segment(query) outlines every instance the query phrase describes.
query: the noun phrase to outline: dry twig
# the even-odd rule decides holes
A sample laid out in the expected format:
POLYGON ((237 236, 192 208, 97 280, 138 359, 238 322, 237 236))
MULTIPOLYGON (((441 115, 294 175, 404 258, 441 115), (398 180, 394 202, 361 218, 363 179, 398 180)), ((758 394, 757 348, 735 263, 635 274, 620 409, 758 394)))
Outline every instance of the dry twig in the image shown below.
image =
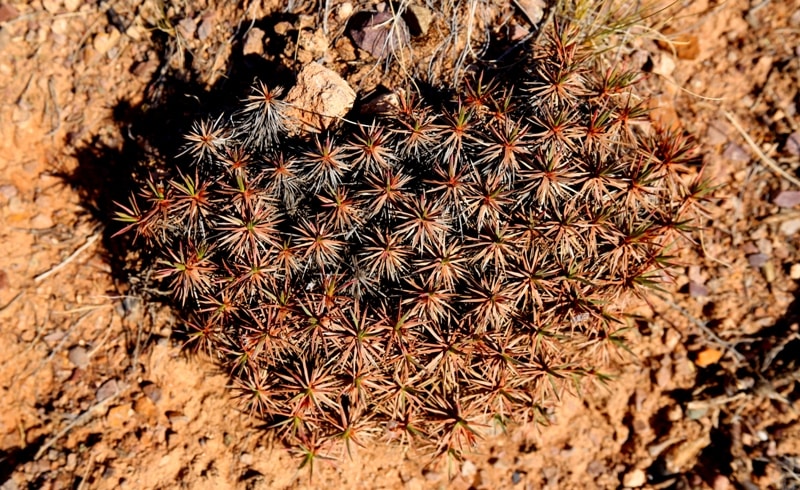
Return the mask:
POLYGON ((736 119, 728 111, 723 111, 724 115, 741 135, 761 161, 772 170, 796 186, 800 188, 800 181, 782 168, 772 159, 764 153, 746 131, 742 127, 736 119))
POLYGON ((72 262, 100 238, 100 234, 96 232, 90 236, 83 245, 82 245, 63 261, 50 269, 34 277, 34 282, 38 283, 58 272, 72 262))

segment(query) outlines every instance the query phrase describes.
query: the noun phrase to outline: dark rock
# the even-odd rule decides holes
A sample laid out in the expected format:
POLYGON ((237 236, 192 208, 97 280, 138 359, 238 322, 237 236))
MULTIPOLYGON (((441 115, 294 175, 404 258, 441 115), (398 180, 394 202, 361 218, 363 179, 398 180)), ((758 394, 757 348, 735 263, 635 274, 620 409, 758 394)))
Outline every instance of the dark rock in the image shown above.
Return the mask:
POLYGON ((353 26, 349 29, 349 34, 354 43, 361 49, 366 51, 378 58, 384 58, 399 50, 410 41, 410 36, 407 24, 401 17, 393 15, 389 12, 381 12, 373 14, 361 14, 353 17, 353 26))

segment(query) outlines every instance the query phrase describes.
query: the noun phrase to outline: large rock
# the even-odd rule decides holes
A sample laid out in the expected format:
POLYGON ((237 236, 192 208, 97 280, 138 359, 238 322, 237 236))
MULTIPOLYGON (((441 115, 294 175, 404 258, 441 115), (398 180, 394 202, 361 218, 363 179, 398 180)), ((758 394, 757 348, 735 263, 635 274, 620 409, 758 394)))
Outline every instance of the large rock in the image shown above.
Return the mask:
POLYGON ((289 129, 293 132, 306 131, 318 132, 330 126, 336 119, 344 117, 353 106, 357 93, 336 73, 317 63, 310 63, 299 74, 295 85, 289 92, 285 100, 291 105, 288 114, 289 129))

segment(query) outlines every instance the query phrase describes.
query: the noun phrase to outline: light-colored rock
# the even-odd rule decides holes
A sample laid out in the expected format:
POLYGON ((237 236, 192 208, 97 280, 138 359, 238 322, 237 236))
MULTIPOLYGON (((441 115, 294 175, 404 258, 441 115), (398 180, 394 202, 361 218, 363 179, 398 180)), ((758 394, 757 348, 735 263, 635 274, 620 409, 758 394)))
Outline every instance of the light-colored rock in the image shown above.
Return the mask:
POLYGON ((100 54, 106 54, 110 49, 116 45, 122 34, 116 29, 112 28, 107 32, 101 32, 95 35, 93 42, 93 48, 100 54))
POLYGON ((418 37, 426 35, 432 22, 433 16, 431 11, 425 7, 420 5, 409 5, 407 12, 407 25, 412 36, 418 37))
POLYGON ((629 488, 638 488, 643 486, 646 482, 646 475, 644 470, 640 469, 634 469, 624 474, 622 482, 624 487, 629 488))
POLYGON ((344 2, 339 4, 336 12, 336 16, 339 21, 344 21, 348 19, 352 15, 354 8, 352 3, 348 2, 344 2))
POLYGON ((69 350, 68 354, 68 358, 71 363, 77 367, 82 369, 87 367, 90 359, 86 348, 82 346, 74 346, 69 350))
POLYGON ((652 71, 654 73, 666 77, 671 77, 671 76, 676 68, 676 63, 672 56, 662 53, 654 61, 654 65, 652 71))
POLYGON ((263 54, 264 50, 264 45, 263 41, 265 36, 265 31, 254 27, 247 32, 243 46, 243 55, 247 56, 252 54, 257 55, 263 54))
POLYGON ((49 13, 54 14, 59 13, 62 7, 62 3, 58 0, 43 0, 42 3, 43 8, 49 13))
POLYGON ((465 460, 461 467, 461 475, 468 480, 475 476, 477 472, 477 468, 475 464, 468 460, 465 460))
POLYGON ((336 73, 317 63, 311 63, 305 67, 297 77, 297 82, 287 95, 285 100, 292 107, 287 113, 290 131, 294 132, 305 131, 320 131, 328 127, 333 121, 344 116, 353 106, 356 96, 354 90, 336 73))
MULTIPOLYGON (((329 47, 329 42, 322 29, 318 29, 313 31, 304 30, 300 32, 298 40, 298 46, 308 58, 308 62, 318 59, 325 55, 329 47)), ((300 59, 300 55, 298 53, 298 59, 300 59)))
POLYGON ((796 234, 800 231, 800 218, 796 218, 794 219, 790 219, 782 222, 779 228, 782 234, 788 236, 792 236, 796 234))
POLYGON ((131 417, 133 413, 132 407, 130 403, 119 405, 111 408, 107 414, 106 421, 111 428, 122 428, 131 417))
POLYGON ((103 383, 96 391, 96 399, 99 403, 109 398, 114 395, 116 395, 119 390, 120 389, 116 379, 113 378, 103 383))
POLYGON ((134 402, 133 409, 136 414, 144 418, 149 419, 154 418, 157 414, 157 410, 155 405, 151 399, 146 396, 141 396, 134 402))
POLYGON ((54 34, 64 36, 70 33, 69 19, 64 17, 60 17, 55 19, 52 23, 50 27, 51 30, 54 34))
POLYGON ((192 39, 194 36, 197 29, 197 24, 195 20, 191 18, 184 18, 178 23, 177 28, 178 33, 186 39, 192 39))
POLYGON ((544 9, 547 3, 543 0, 514 0, 515 5, 520 9, 527 19, 532 25, 538 25, 543 18, 544 14, 544 9))
POLYGON ((146 30, 141 26, 136 24, 132 24, 126 29, 125 33, 128 37, 135 41, 139 41, 143 39, 146 35, 146 30))
POLYGON ((64 7, 67 11, 72 12, 77 11, 79 7, 83 4, 85 0, 65 0, 63 1, 64 7))
POLYGON ((213 11, 210 11, 202 16, 200 24, 197 31, 197 35, 199 40, 203 41, 209 37, 212 33, 215 26, 215 16, 213 11))

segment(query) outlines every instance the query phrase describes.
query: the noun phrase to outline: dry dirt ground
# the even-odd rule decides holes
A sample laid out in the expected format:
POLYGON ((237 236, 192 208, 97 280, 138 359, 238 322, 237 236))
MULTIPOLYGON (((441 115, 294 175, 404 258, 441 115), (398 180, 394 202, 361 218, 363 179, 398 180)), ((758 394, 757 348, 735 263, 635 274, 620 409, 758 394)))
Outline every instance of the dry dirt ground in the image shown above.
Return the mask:
POLYGON ((670 47, 644 38, 631 41, 628 57, 651 74, 645 84, 655 93, 653 116, 697 136, 707 169, 719 187, 696 246, 679 251, 682 264, 670 293, 640 308, 630 336, 633 354, 612 360, 617 377, 608 387, 589 387, 582 398, 567 395, 546 426, 514 429, 485 441, 452 476, 416 455, 381 446, 360 451, 355 459, 319 464, 312 480, 285 449, 271 446, 265 434, 226 391, 227 377, 209 361, 183 352, 172 334, 176 319, 164 308, 131 295, 122 242, 111 239, 108 217, 113 199, 125 199, 124 185, 132 167, 160 137, 147 128, 204 111, 209 89, 237 97, 236 70, 285 76, 312 59, 321 59, 364 91, 382 77, 373 60, 343 37, 328 40, 313 27, 319 18, 282 14, 272 2, 167 2, 35 0, 0 4, 0 339, 0 489, 25 488, 619 488, 624 485, 657 488, 800 488, 800 425, 797 412, 800 395, 799 331, 800 229, 800 165, 800 2, 789 0, 674 1, 661 26, 676 43, 670 47), (263 28, 267 41, 245 57, 243 47, 251 26, 263 28), (168 110, 156 108, 153 101, 167 99, 168 110))

